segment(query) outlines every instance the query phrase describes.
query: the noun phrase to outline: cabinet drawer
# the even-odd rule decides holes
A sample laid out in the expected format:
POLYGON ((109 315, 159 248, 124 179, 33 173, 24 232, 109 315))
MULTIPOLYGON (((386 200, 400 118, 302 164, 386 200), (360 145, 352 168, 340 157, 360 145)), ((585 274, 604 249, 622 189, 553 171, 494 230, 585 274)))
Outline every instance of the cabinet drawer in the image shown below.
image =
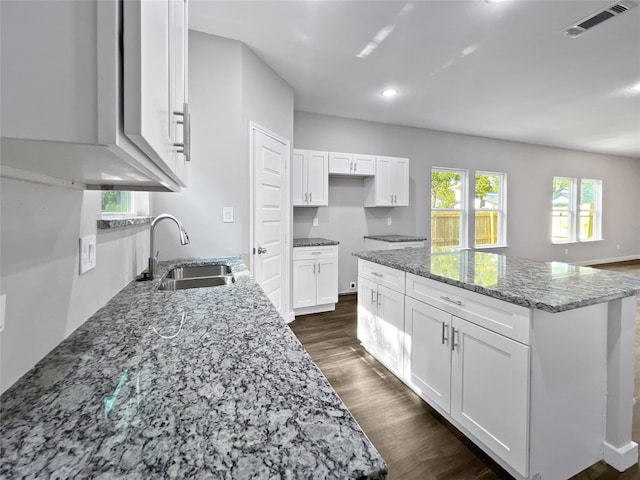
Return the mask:
POLYGON ((316 247, 293 247, 293 260, 310 260, 322 258, 337 257, 338 253, 338 246, 320 246, 316 247))
POLYGON ((361 277, 371 280, 380 285, 383 285, 391 289, 404 294, 405 288, 405 272, 364 260, 359 260, 358 272, 361 277))
POLYGON ((422 241, 413 241, 409 242, 391 242, 388 248, 389 249, 396 249, 417 248, 423 248, 424 246, 424 242, 422 241))
POLYGON ((530 345, 530 310, 526 308, 453 286, 409 273, 406 273, 406 295, 446 311, 456 316, 527 345, 530 345))

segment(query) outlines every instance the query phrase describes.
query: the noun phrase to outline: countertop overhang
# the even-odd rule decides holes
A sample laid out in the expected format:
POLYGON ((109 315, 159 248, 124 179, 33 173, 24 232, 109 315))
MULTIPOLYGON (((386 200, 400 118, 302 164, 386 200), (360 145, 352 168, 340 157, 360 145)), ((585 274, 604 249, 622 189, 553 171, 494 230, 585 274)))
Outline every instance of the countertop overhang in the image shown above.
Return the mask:
POLYGON ((0 477, 133 478, 356 478, 385 479, 386 469, 384 461, 238 257, 193 261, 178 260, 160 263, 160 276, 149 282, 132 282, 3 394, 0 403, 2 450, 0 477), (230 263, 237 280, 234 285, 169 292, 157 290, 161 278, 173 265, 230 263))
POLYGON ((640 294, 640 276, 577 266, 560 262, 544 262, 490 253, 466 250, 438 253, 432 253, 428 247, 419 249, 381 250, 353 253, 358 258, 369 261, 452 285, 522 306, 555 313, 640 294))

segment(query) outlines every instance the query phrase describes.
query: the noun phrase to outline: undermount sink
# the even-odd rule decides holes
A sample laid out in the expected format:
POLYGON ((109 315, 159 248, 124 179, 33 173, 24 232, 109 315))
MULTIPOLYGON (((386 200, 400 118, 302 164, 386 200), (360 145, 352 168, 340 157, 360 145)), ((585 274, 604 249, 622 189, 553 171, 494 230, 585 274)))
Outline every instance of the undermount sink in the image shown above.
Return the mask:
POLYGON ((170 279, 186 279, 198 277, 211 277, 231 274, 231 265, 221 264, 219 265, 197 265, 176 267, 170 270, 165 278, 170 279))
POLYGON ((228 265, 197 265, 193 266, 188 266, 176 267, 170 270, 160 283, 159 290, 165 290, 172 291, 186 289, 210 287, 229 285, 235 282, 235 276, 231 275, 231 267, 228 265))

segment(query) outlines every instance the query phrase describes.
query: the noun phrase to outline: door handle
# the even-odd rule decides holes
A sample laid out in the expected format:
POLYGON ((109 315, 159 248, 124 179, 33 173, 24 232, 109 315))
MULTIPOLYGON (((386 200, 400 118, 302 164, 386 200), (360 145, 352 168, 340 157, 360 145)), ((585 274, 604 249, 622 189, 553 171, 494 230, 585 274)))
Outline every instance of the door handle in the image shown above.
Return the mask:
POLYGON ((304 197, 304 202, 307 203, 308 203, 308 192, 305 192, 304 197))
POLYGON ((374 292, 375 291, 371 290, 371 304, 374 304, 374 292))
POLYGON ((316 272, 316 265, 314 262, 313 267, 313 273, 315 276, 316 272))
POLYGON ((262 247, 258 247, 257 252, 259 254, 263 254, 267 253, 267 249, 262 247))
POLYGON ((353 163, 353 169, 355 173, 357 170, 357 163, 355 160, 353 163))
POLYGON ((309 195, 309 203, 312 203, 312 192, 310 192, 309 195))
POLYGON ((445 296, 440 296, 441 299, 447 302, 455 304, 461 306, 462 304, 462 302, 461 301, 457 301, 445 296))
POLYGON ((321 265, 320 263, 316 264, 318 265, 318 274, 320 274, 321 270, 321 265))
POLYGON ((456 339, 456 333, 460 334, 459 333, 459 331, 456 331, 455 327, 452 327, 451 340, 451 350, 454 351, 456 346, 458 346, 455 339, 456 339))
POLYGON ((448 325, 444 322, 442 322, 442 344, 444 345, 446 341, 450 340, 448 339, 450 338, 446 337, 446 333, 445 333, 448 328, 448 325))

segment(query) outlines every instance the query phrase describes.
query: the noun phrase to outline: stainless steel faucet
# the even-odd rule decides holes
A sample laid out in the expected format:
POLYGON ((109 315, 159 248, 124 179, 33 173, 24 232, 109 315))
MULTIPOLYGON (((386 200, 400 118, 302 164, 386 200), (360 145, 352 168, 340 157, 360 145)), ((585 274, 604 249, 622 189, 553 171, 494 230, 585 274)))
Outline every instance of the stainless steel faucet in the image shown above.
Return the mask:
POLYGON ((158 264, 157 259, 157 252, 155 255, 154 238, 155 226, 161 221, 167 219, 171 219, 177 224, 180 235, 180 244, 185 245, 190 243, 188 235, 181 221, 172 215, 166 213, 157 216, 151 223, 150 236, 150 253, 148 269, 148 276, 151 280, 157 273, 158 264))

